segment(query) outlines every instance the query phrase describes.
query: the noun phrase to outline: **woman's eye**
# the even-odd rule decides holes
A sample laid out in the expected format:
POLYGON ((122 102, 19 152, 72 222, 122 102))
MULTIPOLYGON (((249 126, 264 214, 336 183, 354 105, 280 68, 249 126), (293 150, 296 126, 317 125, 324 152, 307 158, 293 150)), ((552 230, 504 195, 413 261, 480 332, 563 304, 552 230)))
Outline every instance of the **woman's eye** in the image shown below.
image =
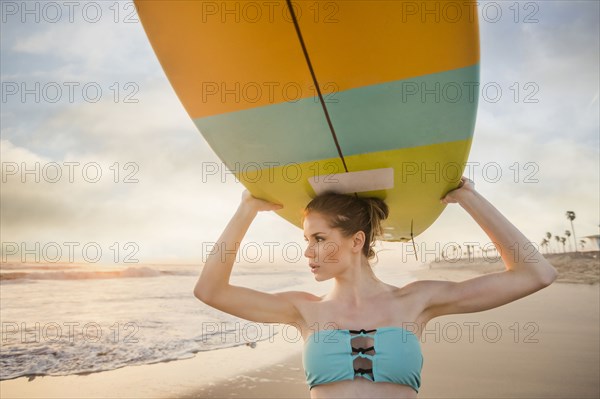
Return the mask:
MULTIPOLYGON (((323 240, 323 238, 321 237, 315 237, 315 240, 318 242, 323 240)), ((304 241, 308 243, 309 241, 308 239, 304 239, 304 241)))

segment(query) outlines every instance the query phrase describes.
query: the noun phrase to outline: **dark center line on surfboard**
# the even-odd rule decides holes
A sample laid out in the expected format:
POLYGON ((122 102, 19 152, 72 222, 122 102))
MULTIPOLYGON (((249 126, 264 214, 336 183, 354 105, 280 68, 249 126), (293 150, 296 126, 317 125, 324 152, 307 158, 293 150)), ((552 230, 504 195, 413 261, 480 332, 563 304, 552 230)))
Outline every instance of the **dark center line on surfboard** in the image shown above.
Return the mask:
POLYGON ((339 155, 342 161, 345 171, 348 172, 346 164, 332 123, 326 106, 314 71, 301 33, 299 25, 294 12, 293 8, 291 4, 291 0, 287 0, 287 4, 290 11, 297 34, 305 57, 307 63, 314 83, 315 84, 319 99, 323 109, 328 124, 331 132, 339 155))

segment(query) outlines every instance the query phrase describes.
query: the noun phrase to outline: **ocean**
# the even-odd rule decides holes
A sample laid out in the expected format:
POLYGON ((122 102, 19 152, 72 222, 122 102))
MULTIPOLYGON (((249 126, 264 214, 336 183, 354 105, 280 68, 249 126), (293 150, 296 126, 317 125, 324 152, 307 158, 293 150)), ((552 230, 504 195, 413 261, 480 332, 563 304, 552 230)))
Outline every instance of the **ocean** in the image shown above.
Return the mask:
MULTIPOLYGON (((170 361, 192 357, 200 352, 240 345, 254 345, 258 342, 269 339, 282 331, 280 325, 251 322, 211 308, 194 297, 193 290, 202 266, 168 265, 103 266, 86 264, 50 265, 4 263, 0 269, 0 319, 2 328, 0 352, 0 380, 47 375, 87 374, 128 366, 170 361)), ((320 295, 332 286, 332 281, 317 283, 306 265, 234 265, 230 283, 266 292, 275 292, 289 290, 304 290, 320 295)), ((375 268, 377 275, 385 281, 394 284, 408 281, 408 273, 398 273, 398 269, 375 268), (382 278, 387 274, 394 280, 382 278)))

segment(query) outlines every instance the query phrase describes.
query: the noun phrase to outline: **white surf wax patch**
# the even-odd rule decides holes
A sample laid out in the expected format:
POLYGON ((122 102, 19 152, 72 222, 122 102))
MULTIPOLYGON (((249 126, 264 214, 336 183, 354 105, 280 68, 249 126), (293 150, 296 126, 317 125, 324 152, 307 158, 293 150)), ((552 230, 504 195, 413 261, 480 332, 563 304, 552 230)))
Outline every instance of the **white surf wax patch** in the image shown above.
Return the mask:
POLYGON ((319 195, 327 191, 332 191, 341 194, 364 192, 391 189, 394 187, 394 172, 393 168, 376 169, 352 172, 316 176, 310 177, 308 180, 316 194, 319 195))

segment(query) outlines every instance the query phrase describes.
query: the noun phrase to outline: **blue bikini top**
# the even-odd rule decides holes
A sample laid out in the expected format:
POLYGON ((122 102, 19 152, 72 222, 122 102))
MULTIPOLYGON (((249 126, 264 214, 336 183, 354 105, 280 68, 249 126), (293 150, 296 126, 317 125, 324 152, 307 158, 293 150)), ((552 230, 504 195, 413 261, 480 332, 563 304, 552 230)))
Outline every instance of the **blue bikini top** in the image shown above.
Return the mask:
POLYGON ((397 327, 381 327, 373 330, 351 330, 337 329, 316 331, 310 335, 304 344, 303 361, 307 382, 311 389, 315 386, 343 380, 353 380, 357 375, 374 382, 388 382, 411 386, 417 393, 420 387, 423 358, 418 337, 413 333, 403 328, 397 327), (352 345, 352 340, 358 337, 372 337, 373 345, 366 348, 358 348, 352 345), (370 360, 370 368, 355 368, 354 362, 358 357, 370 360))

